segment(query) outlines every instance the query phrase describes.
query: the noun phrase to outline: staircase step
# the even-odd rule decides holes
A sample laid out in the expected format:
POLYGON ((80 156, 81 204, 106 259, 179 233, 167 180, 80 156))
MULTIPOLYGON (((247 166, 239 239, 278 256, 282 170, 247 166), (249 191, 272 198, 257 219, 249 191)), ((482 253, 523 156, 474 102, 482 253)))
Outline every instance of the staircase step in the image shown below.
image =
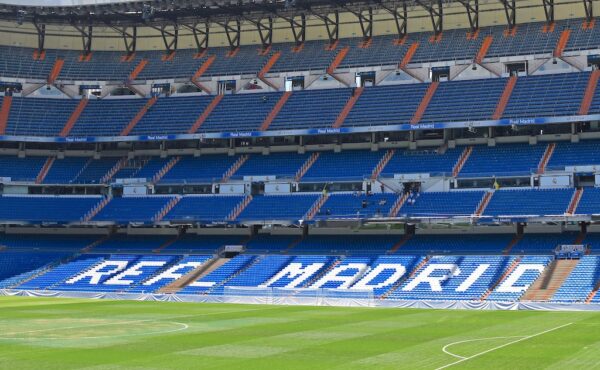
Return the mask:
POLYGON ((364 89, 363 87, 358 87, 353 90, 353 95, 350 97, 341 111, 338 115, 332 126, 334 128, 338 128, 342 126, 346 118, 360 97, 364 89))
POLYGON ((453 177, 457 177, 467 161, 471 154, 473 150, 473 146, 469 146, 464 149, 462 153, 454 167, 452 173, 453 177))
POLYGON ((400 68, 404 68, 411 62, 412 58, 415 54, 419 46, 419 42, 414 42, 409 48, 403 58, 399 66, 400 68))
POLYGON ((509 255, 513 248, 520 242, 523 237, 523 235, 515 235, 513 238, 505 248, 502 254, 505 255, 509 255))
POLYGON ((153 221, 156 223, 162 221, 163 218, 181 201, 182 197, 183 196, 177 196, 171 200, 153 217, 153 221))
POLYGON ((189 273, 183 276, 175 281, 160 289, 157 293, 176 293, 184 287, 195 281, 200 279, 222 266, 222 265, 226 263, 231 259, 225 258, 214 258, 204 263, 189 273))
POLYGON ((351 47, 347 46, 346 46, 339 51, 327 69, 327 73, 331 75, 332 75, 336 72, 335 71, 345 58, 351 47))
POLYGON ((595 94, 597 84, 600 77, 600 70, 594 70, 590 75, 582 101, 580 107, 578 114, 581 115, 588 115, 590 107, 595 94))
POLYGON ((486 192, 483 197, 475 213, 476 216, 480 216, 484 213, 486 208, 490 201, 493 196, 494 192, 486 192))
POLYGON ((217 57, 214 55, 209 56, 193 75, 192 80, 195 81, 199 79, 208 69, 213 63, 217 57))
POLYGON ((313 153, 302 166, 297 172, 295 176, 295 181, 297 182, 301 180, 302 178, 308 171, 317 160, 320 156, 320 152, 313 152, 313 153))
POLYGON ((546 167, 550 160, 555 149, 556 145, 555 143, 551 143, 549 144, 548 144, 538 166, 537 173, 541 174, 545 173, 546 167))
POLYGON ((571 215, 575 214, 580 201, 582 197, 584 191, 583 188, 578 188, 574 193, 566 213, 570 215, 571 215))
POLYGON ((148 100, 146 104, 140 109, 136 115, 121 132, 119 136, 126 136, 130 134, 131 132, 152 106, 155 104, 158 99, 159 98, 155 96, 148 100))
POLYGON ((104 198, 98 203, 98 204, 94 206, 94 208, 90 210, 87 214, 83 216, 82 221, 84 222, 88 222, 92 220, 112 199, 112 196, 108 196, 104 198))
POLYGON ((152 179, 152 183, 156 183, 162 179, 167 172, 171 169, 181 160, 181 156, 176 156, 170 160, 154 175, 152 179))
POLYGON ((269 60, 267 62, 261 69, 258 74, 259 79, 263 79, 264 77, 270 70, 275 64, 280 57, 281 56, 281 52, 277 52, 273 53, 269 60))
POLYGON ((561 57, 563 52, 566 47, 570 37, 571 30, 570 29, 567 29, 563 30, 555 48, 554 53, 553 52, 554 57, 561 57))
POLYGON ((324 194, 319 197, 311 207, 307 213, 305 214, 304 219, 308 221, 312 220, 318 213, 329 197, 329 195, 328 194, 324 194))
POLYGON ((53 66, 49 76, 48 77, 48 84, 53 84, 59 76, 64 65, 64 60, 62 59, 56 59, 53 66))
POLYGON ((57 157, 48 157, 38 175, 37 175, 35 183, 38 184, 44 183, 43 182, 54 162, 56 158, 57 157))
POLYGON ((481 301, 485 301, 490 294, 514 271, 519 264, 522 258, 518 257, 512 263, 504 272, 500 278, 486 291, 480 299, 481 301))
POLYGON ((411 120, 411 124, 416 124, 420 122, 439 85, 439 81, 433 81, 429 86, 427 90, 411 120))
POLYGON ((497 120, 501 119, 507 105, 509 101, 517 81, 517 76, 511 76, 508 80, 494 112, 492 119, 497 120))
POLYGON ((408 193, 404 193, 400 195, 399 195, 397 199, 391 209, 389 215, 389 217, 396 217, 398 214, 403 205, 406 201, 409 195, 408 193))
POLYGON ((392 158, 396 152, 395 149, 388 149, 382 158, 378 163, 375 168, 372 172, 371 176, 371 180, 376 180, 379 176, 383 170, 392 158))
MULTIPOLYGON (((493 35, 489 35, 484 38, 484 39, 480 48, 475 58, 475 63, 476 63, 480 64, 484 59, 493 41, 493 35)), ((477 32, 479 31, 478 29, 477 32)))
POLYGON ((72 113, 68 120, 59 134, 60 137, 64 137, 68 136, 73 127, 79 118, 81 114, 87 105, 89 99, 85 98, 82 98, 76 108, 72 113))
POLYGON ((11 107, 12 103, 12 96, 3 96, 2 106, 0 110, 0 135, 4 135, 6 131, 6 129, 8 122, 11 107))
POLYGON ((271 111, 265 119, 258 130, 262 131, 266 131, 277 116, 293 92, 289 91, 285 91, 282 95, 271 111))
POLYGON ((575 268, 579 262, 579 260, 554 260, 540 275, 524 294, 520 300, 523 301, 546 301, 550 300, 575 268))
POLYGON ((239 157, 236 161, 227 171, 223 176, 221 181, 223 182, 227 182, 243 165, 249 158, 249 155, 245 154, 239 157))
POLYGON ((229 215, 228 214, 227 220, 231 221, 235 221, 237 218, 244 210, 248 205, 252 201, 253 197, 252 195, 247 195, 232 211, 229 215))
POLYGON ((128 78, 129 81, 134 81, 143 70, 148 63, 148 60, 144 59, 142 59, 130 74, 128 78))
POLYGON ((224 96, 220 94, 216 95, 195 122, 193 126, 188 130, 188 134, 195 134, 204 122, 209 116, 223 98, 224 96))

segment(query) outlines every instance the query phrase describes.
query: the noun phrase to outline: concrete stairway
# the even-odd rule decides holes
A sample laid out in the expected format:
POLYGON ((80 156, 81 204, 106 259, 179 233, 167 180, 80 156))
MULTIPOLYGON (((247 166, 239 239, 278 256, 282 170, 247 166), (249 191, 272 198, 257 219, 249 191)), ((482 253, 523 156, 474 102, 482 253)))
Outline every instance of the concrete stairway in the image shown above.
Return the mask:
POLYGON ((88 99, 84 97, 79 102, 77 106, 70 116, 68 120, 62 129, 59 134, 60 137, 64 137, 68 136, 74 126, 88 103, 88 99))
POLYGON ((550 143, 546 148, 544 154, 540 160, 537 171, 538 174, 542 174, 545 173, 546 168, 555 149, 556 145, 555 143, 550 143))
POLYGON ((495 192, 489 191, 484 194, 484 195, 477 208, 475 212, 475 216, 481 216, 484 212, 492 197, 494 193, 495 192))
POLYGON ((475 63, 480 64, 484 59, 493 41, 493 35, 489 35, 484 38, 484 39, 478 52, 474 60, 475 63))
POLYGON ((8 120, 12 103, 12 96, 4 96, 2 101, 2 105, 0 109, 0 135, 4 135, 5 133, 8 122, 8 120))
POLYGON ((409 48, 403 58, 398 67, 400 68, 404 68, 411 62, 412 58, 415 54, 419 46, 419 42, 414 42, 409 48))
POLYGON ((329 195, 328 194, 324 194, 319 197, 304 216, 303 218, 308 221, 312 220, 318 213, 329 197, 329 195))
POLYGON ((485 301, 490 294, 506 279, 509 277, 519 264, 521 262, 522 258, 523 257, 517 257, 511 264, 503 273, 499 279, 492 285, 486 290, 480 299, 481 301, 485 301))
POLYGON ((584 96, 582 100, 578 114, 581 115, 587 115, 589 112, 593 98, 594 98, 597 84, 600 77, 600 70, 594 70, 590 75, 587 86, 585 90, 584 96))
POLYGON ((148 63, 148 60, 146 59, 142 59, 130 74, 128 78, 128 81, 134 81, 137 77, 143 70, 148 63))
POLYGON ((385 167, 389 162, 392 158, 396 152, 395 149, 388 149, 377 165, 373 170, 371 174, 371 180, 376 180, 379 176, 385 167))
POLYGON ((295 180, 296 182, 300 181, 302 178, 320 156, 320 152, 313 152, 311 155, 297 172, 296 171, 295 180))
POLYGON ((175 293, 191 283, 202 278, 223 265, 231 259, 227 258, 221 258, 217 257, 210 260, 199 266, 194 270, 171 283, 164 287, 159 290, 158 293, 175 293))
POLYGON ((570 37, 571 31, 570 29, 567 29, 563 30, 555 48, 553 55, 555 57, 561 57, 568 43, 570 37))
POLYGON ((433 81, 429 86, 426 92, 412 118, 410 122, 411 124, 415 124, 419 123, 423 116, 439 85, 439 81, 433 81))
POLYGON ((40 171, 37 176, 35 182, 37 184, 41 184, 44 180, 52 166, 56 158, 57 157, 48 157, 45 163, 40 171))
POLYGON ((473 148, 472 146, 469 146, 464 149, 456 163, 453 167, 452 174, 453 177, 457 177, 460 172, 464 166, 471 154, 472 154, 473 148))
POLYGON ((494 113, 492 117, 493 120, 497 120, 501 119, 505 109, 509 101, 517 81, 517 76, 511 76, 507 81, 503 92, 499 100, 494 113))
POLYGON ((549 265, 534 283, 530 286, 521 299, 521 301, 547 301, 552 298, 555 293, 562 285, 579 262, 579 260, 555 260, 549 265))
POLYGON ((390 296, 393 292, 400 288, 404 283, 414 276, 428 263, 431 258, 430 256, 426 256, 419 264, 412 269, 409 274, 405 274, 401 279, 394 284, 384 293, 378 298, 385 299, 390 296))

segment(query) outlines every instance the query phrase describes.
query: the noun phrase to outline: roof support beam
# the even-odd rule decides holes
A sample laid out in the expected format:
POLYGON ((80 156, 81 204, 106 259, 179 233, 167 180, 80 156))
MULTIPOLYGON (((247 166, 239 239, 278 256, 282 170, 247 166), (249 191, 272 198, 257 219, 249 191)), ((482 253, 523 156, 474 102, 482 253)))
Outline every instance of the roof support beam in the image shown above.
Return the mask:
POLYGON ((399 39, 403 39, 407 34, 407 25, 408 21, 407 8, 407 4, 403 1, 400 5, 398 5, 393 8, 382 5, 383 10, 384 9, 392 15, 393 15, 396 26, 399 39))
POLYGON ((137 26, 131 27, 123 27, 111 26, 111 28, 120 34, 123 40, 125 48, 127 52, 127 55, 131 55, 136 52, 137 40, 137 26))
POLYGON ((554 0, 542 0, 544 9, 544 11, 547 23, 549 24, 553 23, 555 19, 554 14, 554 0))
POLYGON ((91 52, 92 43, 93 35, 93 26, 90 25, 86 27, 73 24, 72 26, 78 31, 79 31, 81 35, 83 51, 83 55, 86 56, 90 54, 91 52))
POLYGON ((368 39, 372 38, 373 34, 373 8, 369 6, 369 7, 365 9, 361 9, 361 10, 357 12, 347 8, 347 10, 353 14, 358 18, 362 33, 364 39, 368 39))
POLYGON ((431 19, 432 25, 435 35, 439 35, 443 30, 443 5, 441 0, 434 1, 430 3, 427 3, 422 0, 415 0, 417 4, 424 8, 429 14, 431 19))
POLYGON ((292 16, 289 20, 290 24, 290 27, 292 31, 296 46, 298 46, 304 43, 306 38, 306 16, 304 12, 299 15, 300 20, 296 20, 296 15, 292 16))
POLYGON ((326 14, 328 15, 323 15, 316 13, 312 13, 323 21, 326 28, 330 44, 335 43, 339 38, 339 11, 335 9, 332 15, 326 14))
POLYGON ((45 24, 41 24, 37 22, 33 22, 37 32, 38 44, 38 51, 43 51, 45 46, 46 27, 45 24))
POLYGON ((221 24, 224 28, 228 41, 229 45, 232 50, 238 48, 240 45, 241 23, 239 18, 232 20, 228 20, 221 24))
MULTIPOLYGON (((472 33, 476 32, 479 28, 479 0, 458 0, 465 8, 467 15, 470 27, 472 33)), ((542 1, 548 1, 544 0, 542 1)), ((549 0, 552 1, 554 0, 549 0)))
POLYGON ((263 49, 267 49, 272 45, 273 27, 273 20, 272 16, 268 16, 268 17, 261 19, 256 22, 253 22, 256 26, 260 37, 263 49))
POLYGON ((586 20, 589 22, 592 21, 593 17, 594 17, 593 12, 593 0, 583 0, 583 3, 586 16, 586 20))
POLYGON ((161 37, 162 37, 165 48, 166 54, 171 54, 176 51, 178 47, 179 25, 175 23, 171 25, 162 25, 159 29, 161 33, 161 37), (172 27, 172 30, 168 29, 172 27))
POLYGON ((516 0, 500 0, 504 7, 507 23, 509 29, 513 29, 516 25, 516 0))
POLYGON ((208 21, 204 23, 198 23, 191 25, 186 24, 182 25, 182 26, 187 28, 192 31, 197 49, 198 53, 200 54, 207 50, 208 48, 210 25, 208 21))

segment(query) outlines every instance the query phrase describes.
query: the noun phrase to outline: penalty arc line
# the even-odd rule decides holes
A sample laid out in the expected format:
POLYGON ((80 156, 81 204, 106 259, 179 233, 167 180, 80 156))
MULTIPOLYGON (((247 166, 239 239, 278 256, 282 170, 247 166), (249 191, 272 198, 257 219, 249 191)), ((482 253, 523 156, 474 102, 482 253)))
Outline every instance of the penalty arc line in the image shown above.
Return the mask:
POLYGON ((451 343, 445 345, 442 349, 443 352, 449 355, 460 359, 465 359, 466 357, 465 356, 461 356, 448 351, 447 348, 459 344, 473 342, 478 341, 482 341, 500 339, 521 338, 526 337, 524 336, 501 336, 499 337, 480 338, 464 340, 451 343))
POLYGON ((555 327, 532 335, 526 336, 521 338, 504 344, 484 351, 471 356, 460 359, 454 362, 435 369, 436 370, 440 370, 445 369, 458 364, 483 355, 502 348, 506 347, 510 345, 530 339, 565 327, 569 326, 573 324, 572 322, 566 324, 555 327))
POLYGON ((79 329, 83 329, 106 326, 121 325, 149 322, 167 322, 167 320, 198 317, 204 316, 219 315, 231 313, 246 312, 261 310, 262 309, 249 309, 245 310, 237 310, 218 312, 211 312, 202 314, 182 315, 153 319, 147 319, 123 321, 118 321, 108 322, 86 325, 82 325, 62 327, 56 327, 50 328, 16 332, 3 334, 5 336, 11 337, 16 335, 62 330, 79 329))
MULTIPOLYGON (((35 340, 46 340, 50 339, 71 340, 94 339, 113 338, 119 338, 137 336, 143 336, 159 334, 168 334, 185 330, 189 328, 188 324, 172 321, 165 321, 161 323, 166 323, 179 325, 179 328, 158 331, 154 331, 138 333, 115 335, 91 336, 80 337, 66 338, 29 338, 7 337, 0 337, 0 340, 26 340, 30 341, 35 340)), ((88 326, 91 327, 97 327, 95 326, 88 326)), ((122 324, 120 323, 114 323, 117 324, 122 324)))

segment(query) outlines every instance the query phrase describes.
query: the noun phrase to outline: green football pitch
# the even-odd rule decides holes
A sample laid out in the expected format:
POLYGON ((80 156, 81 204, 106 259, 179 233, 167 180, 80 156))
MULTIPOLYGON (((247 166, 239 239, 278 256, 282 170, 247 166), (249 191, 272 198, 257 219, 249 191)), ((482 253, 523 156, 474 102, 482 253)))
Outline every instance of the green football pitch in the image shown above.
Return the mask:
POLYGON ((600 313, 477 311, 246 305, 177 303, 68 299, 0 297, 0 369, 341 369, 562 369, 600 369, 600 313))

